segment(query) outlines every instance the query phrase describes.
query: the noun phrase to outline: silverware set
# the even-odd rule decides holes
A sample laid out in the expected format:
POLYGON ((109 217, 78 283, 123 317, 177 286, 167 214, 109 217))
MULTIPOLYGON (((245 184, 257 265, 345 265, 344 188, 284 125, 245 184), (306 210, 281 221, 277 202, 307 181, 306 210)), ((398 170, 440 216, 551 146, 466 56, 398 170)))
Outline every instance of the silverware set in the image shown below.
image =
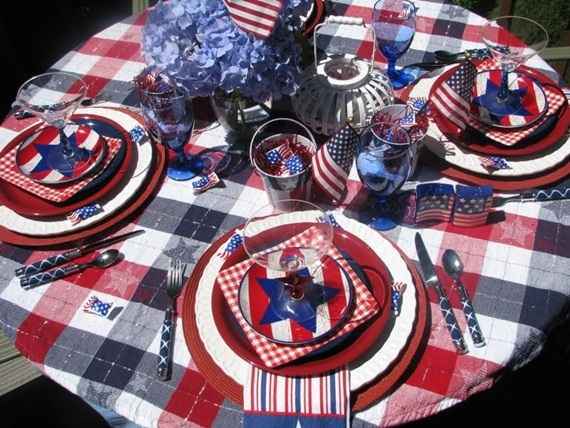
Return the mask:
POLYGON ((162 325, 157 372, 158 376, 161 380, 169 380, 171 375, 172 361, 172 349, 174 334, 174 317, 176 313, 176 301, 184 284, 184 276, 185 266, 178 260, 171 259, 169 269, 167 273, 166 288, 166 292, 170 299, 170 303, 166 309, 165 313, 165 317, 162 325))
POLYGON ((20 284, 25 290, 57 280, 90 267, 107 268, 121 259, 121 253, 116 250, 108 250, 98 254, 90 262, 79 264, 73 264, 69 262, 98 249, 109 246, 115 243, 138 235, 144 232, 142 229, 133 231, 103 240, 93 242, 65 252, 49 257, 28 265, 25 265, 15 270, 15 275, 20 278, 20 284))
MULTIPOLYGON (((446 293, 439 280, 433 263, 430 258, 420 233, 416 233, 415 238, 415 243, 420 265, 421 275, 426 286, 434 288, 438 296, 440 309, 451 337, 453 343, 457 351, 462 354, 468 352, 468 348, 464 340, 463 334, 460 328, 446 293)), ((480 347, 485 345, 485 341, 479 325, 473 305, 466 289, 460 279, 463 272, 463 265, 459 257, 455 251, 451 250, 446 250, 443 257, 443 263, 445 271, 453 278, 455 286, 460 298, 462 304, 462 308, 473 342, 476 347, 480 347)))

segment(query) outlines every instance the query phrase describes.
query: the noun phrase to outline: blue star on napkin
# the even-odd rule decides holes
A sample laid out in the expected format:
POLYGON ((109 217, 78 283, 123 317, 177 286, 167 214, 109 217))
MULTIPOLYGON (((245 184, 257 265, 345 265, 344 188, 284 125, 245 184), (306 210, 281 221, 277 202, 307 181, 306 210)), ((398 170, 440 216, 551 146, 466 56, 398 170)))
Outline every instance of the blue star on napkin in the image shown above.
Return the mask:
POLYGON ((41 158, 40 162, 34 167, 33 172, 37 172, 55 169, 56 170, 63 175, 67 177, 72 176, 74 162, 83 160, 89 158, 89 151, 79 147, 78 148, 74 132, 71 136, 67 136, 71 150, 74 152, 75 157, 73 161, 65 157, 63 153, 63 143, 55 144, 37 144, 36 149, 41 158))
POLYGON ((320 305, 332 299, 339 291, 338 289, 317 284, 314 283, 307 269, 303 269, 296 273, 305 281, 304 285, 304 297, 301 299, 291 299, 283 278, 256 278, 269 298, 270 302, 262 319, 260 324, 269 324, 278 321, 289 319, 296 321, 303 327, 312 332, 316 332, 316 308, 320 305))
POLYGON ((492 120, 496 122, 499 121, 500 117, 510 115, 527 116, 530 114, 521 103, 522 98, 526 92, 524 89, 508 89, 513 95, 507 102, 500 104, 496 101, 500 86, 495 84, 490 78, 487 82, 487 86, 484 94, 474 98, 474 102, 478 105, 488 110, 492 120), (485 107, 492 104, 496 110, 492 113, 485 107), (498 114, 502 116, 497 116, 498 114))

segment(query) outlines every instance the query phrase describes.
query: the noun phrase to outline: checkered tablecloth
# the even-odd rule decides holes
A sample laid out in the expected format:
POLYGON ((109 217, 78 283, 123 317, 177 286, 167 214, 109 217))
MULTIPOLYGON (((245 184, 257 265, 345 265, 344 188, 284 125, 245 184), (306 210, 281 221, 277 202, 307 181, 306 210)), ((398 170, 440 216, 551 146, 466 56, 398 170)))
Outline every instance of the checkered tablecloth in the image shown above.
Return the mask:
MULTIPOLYGON (((154 200, 126 229, 145 228, 146 234, 117 245, 126 257, 117 268, 105 270, 92 269, 46 286, 23 292, 13 275, 15 267, 44 257, 49 253, 0 244, 0 325, 19 350, 53 380, 86 399, 114 410, 141 425, 168 427, 213 426, 238 426, 242 418, 242 410, 222 397, 199 373, 184 341, 181 322, 178 318, 172 379, 166 383, 157 379, 156 368, 161 326, 168 299, 165 292, 165 277, 170 257, 178 257, 192 268, 211 241, 240 223, 267 200, 259 179, 248 167, 224 180, 225 185, 195 196, 188 183, 167 180, 154 200), (122 310, 113 320, 82 311, 82 306, 92 295, 122 310)), ((535 356, 568 301, 570 290, 570 213, 568 201, 537 204, 508 204, 504 209, 506 220, 469 230, 446 224, 421 231, 433 259, 440 262, 443 249, 454 248, 461 254, 465 265, 464 281, 473 299, 488 346, 476 349, 467 334, 468 354, 459 356, 454 350, 434 294, 430 294, 432 326, 428 345, 418 364, 405 383, 378 404, 353 416, 363 426, 388 426, 432 415, 490 386, 501 373, 521 366, 535 356)), ((143 68, 139 44, 144 15, 110 26, 58 61, 53 68, 81 74, 90 86, 90 95, 134 106, 137 102, 130 80, 143 68)), ((453 51, 480 47, 478 29, 485 21, 461 8, 432 1, 419 1, 418 31, 401 64, 432 59, 429 53, 441 48, 453 51)), ((328 6, 330 14, 370 17, 372 0, 338 0, 328 6)), ((412 239, 416 230, 399 227, 388 234, 410 257, 417 258, 412 239)), ((198 136, 196 146, 206 148, 224 144, 224 128, 218 127, 198 136)), ((8 118, 0 129, 0 145, 5 145, 19 130, 31 123, 8 118)), ((371 47, 352 29, 341 34, 345 45, 365 54, 371 47)), ((441 275, 462 328, 466 329, 457 294, 452 291, 448 277, 441 275)), ((352 209, 358 210, 360 184, 353 170, 348 201, 352 209)), ((420 180, 430 181, 441 178, 424 165, 420 172, 420 180)), ((555 78, 555 73, 538 58, 530 62, 555 78)), ((331 41, 331 32, 323 40, 331 41)))

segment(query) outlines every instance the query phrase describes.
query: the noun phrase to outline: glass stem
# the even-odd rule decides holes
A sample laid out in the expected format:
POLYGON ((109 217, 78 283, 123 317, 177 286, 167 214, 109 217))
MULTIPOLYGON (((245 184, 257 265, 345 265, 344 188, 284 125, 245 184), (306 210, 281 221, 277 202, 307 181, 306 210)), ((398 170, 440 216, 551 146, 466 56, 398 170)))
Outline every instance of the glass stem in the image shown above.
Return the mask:
POLYGON ((73 157, 74 153, 73 148, 72 148, 68 138, 64 131, 64 128, 60 128, 59 131, 60 139, 62 146, 62 151, 63 155, 65 158, 69 158, 73 157))
POLYGON ((500 103, 504 102, 508 99, 509 95, 509 91, 508 78, 509 71, 503 68, 502 73, 502 78, 501 85, 497 94, 497 99, 500 103))
POLYGON ((396 59, 393 59, 389 58, 388 61, 388 75, 391 76, 395 76, 397 75, 396 64, 396 59))
POLYGON ((184 145, 180 145, 182 146, 176 148, 176 152, 175 150, 177 162, 181 165, 185 164, 187 159, 186 155, 184 151, 184 145))

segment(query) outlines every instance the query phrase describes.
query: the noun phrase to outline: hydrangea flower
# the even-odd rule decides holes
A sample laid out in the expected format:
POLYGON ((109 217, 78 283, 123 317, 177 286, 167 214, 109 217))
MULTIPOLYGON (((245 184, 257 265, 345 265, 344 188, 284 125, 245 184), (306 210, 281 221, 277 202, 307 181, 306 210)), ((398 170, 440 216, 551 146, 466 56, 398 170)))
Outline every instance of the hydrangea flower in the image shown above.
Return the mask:
POLYGON ((300 16, 306 14, 311 4, 311 0, 287 0, 280 20, 271 36, 265 40, 259 40, 239 29, 232 21, 222 0, 171 0, 167 2, 160 1, 150 12, 143 30, 143 51, 147 64, 159 68, 170 75, 182 89, 195 96, 211 96, 218 87, 228 92, 236 91, 259 102, 265 101, 269 98, 278 99, 283 95, 291 95, 297 88, 300 75, 300 48, 295 40, 295 33, 300 27, 300 16))

